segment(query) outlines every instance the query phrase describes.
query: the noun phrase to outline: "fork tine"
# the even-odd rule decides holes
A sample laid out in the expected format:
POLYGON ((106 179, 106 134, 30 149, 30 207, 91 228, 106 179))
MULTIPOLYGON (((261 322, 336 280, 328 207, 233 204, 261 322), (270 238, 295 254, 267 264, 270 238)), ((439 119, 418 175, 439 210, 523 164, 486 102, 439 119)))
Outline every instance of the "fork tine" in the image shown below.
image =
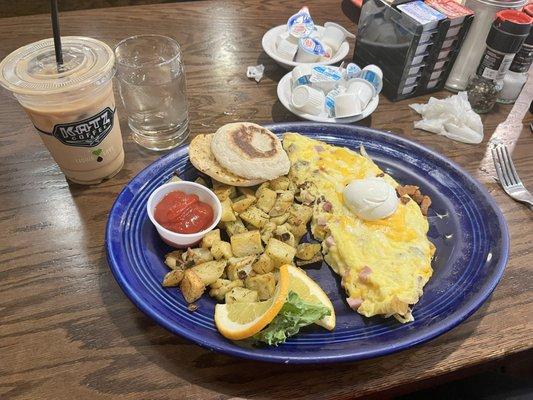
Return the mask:
POLYGON ((499 158, 502 165, 502 170, 508 179, 508 181, 510 185, 514 185, 517 183, 511 173, 508 161, 505 156, 504 153, 504 148, 505 146, 501 145, 503 146, 498 146, 497 150, 499 154, 499 158))
POLYGON ((493 160, 496 171, 501 185, 504 187, 508 186, 508 182, 506 181, 501 167, 501 163, 499 158, 499 154, 497 153, 496 148, 493 147, 491 150, 493 160))
POLYGON ((504 146, 504 155, 507 161, 507 165, 510 170, 510 175, 511 173, 512 177, 516 183, 517 184, 521 184, 521 181, 519 176, 516 170, 512 159, 508 151, 508 150, 507 146, 504 146))

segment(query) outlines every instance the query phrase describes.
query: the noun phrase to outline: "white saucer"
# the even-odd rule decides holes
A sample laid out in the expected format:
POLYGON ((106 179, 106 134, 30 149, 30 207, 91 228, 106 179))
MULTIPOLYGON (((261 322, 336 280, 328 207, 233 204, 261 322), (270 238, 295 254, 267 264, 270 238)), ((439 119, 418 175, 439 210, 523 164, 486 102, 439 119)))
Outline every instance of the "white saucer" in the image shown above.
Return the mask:
MULTIPOLYGON (((291 69, 296 66, 304 63, 297 62, 280 57, 277 53, 276 48, 276 38, 288 29, 286 25, 280 25, 271 29, 265 33, 262 39, 262 45, 263 49, 267 54, 269 56, 281 66, 287 69, 291 69)), ((326 61, 317 62, 313 62, 313 64, 327 65, 331 65, 339 63, 348 55, 349 49, 349 43, 345 40, 341 45, 336 54, 326 61)), ((316 29, 315 35, 320 35, 324 29, 324 27, 315 25, 316 29)))
POLYGON ((287 110, 304 119, 317 122, 338 123, 352 123, 364 119, 374 112, 379 103, 379 95, 374 97, 369 103, 362 113, 350 117, 338 118, 332 118, 327 115, 325 111, 319 115, 315 115, 302 112, 291 105, 291 72, 288 72, 279 82, 277 88, 277 94, 280 101, 287 110))

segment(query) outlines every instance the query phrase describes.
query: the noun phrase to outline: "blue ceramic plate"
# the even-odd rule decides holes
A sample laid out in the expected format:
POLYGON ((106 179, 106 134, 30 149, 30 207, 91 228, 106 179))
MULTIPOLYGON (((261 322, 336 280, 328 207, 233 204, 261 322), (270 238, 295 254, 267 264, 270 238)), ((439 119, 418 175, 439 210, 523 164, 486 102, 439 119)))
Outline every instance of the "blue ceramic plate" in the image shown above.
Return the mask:
POLYGON ((258 347, 246 341, 232 343, 217 332, 213 319, 215 301, 206 295, 198 301, 199 309, 191 314, 179 290, 160 286, 167 269, 163 262, 163 255, 172 250, 161 241, 147 216, 145 206, 151 192, 170 178, 174 170, 178 169, 184 179, 193 180, 198 174, 188 160, 188 148, 183 146, 152 164, 136 176, 119 195, 110 213, 106 233, 106 246, 109 265, 116 279, 128 297, 145 313, 167 329, 207 348, 235 356, 271 362, 298 363, 334 362, 365 359, 395 352, 427 341, 453 328, 480 307, 494 289, 502 275, 508 258, 509 240, 507 225, 498 207, 484 188, 456 164, 424 147, 394 135, 358 126, 305 123, 270 124, 270 130, 280 134, 289 131, 298 132, 331 144, 356 149, 362 144, 380 167, 401 183, 417 185, 434 200, 428 217, 430 222, 429 238, 436 246, 436 255, 433 263, 434 275, 426 286, 421 300, 413 308, 414 322, 402 325, 391 318, 365 318, 349 309, 338 279, 326 264, 308 271, 309 275, 318 282, 332 300, 337 316, 337 327, 332 333, 317 327, 309 327, 279 347, 258 347))

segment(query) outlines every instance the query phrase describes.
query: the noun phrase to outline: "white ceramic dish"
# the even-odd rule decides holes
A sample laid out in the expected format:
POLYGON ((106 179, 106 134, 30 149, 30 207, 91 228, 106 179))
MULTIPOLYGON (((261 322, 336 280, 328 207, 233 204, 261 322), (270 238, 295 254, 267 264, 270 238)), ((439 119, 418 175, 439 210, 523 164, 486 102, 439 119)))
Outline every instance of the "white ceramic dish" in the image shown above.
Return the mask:
POLYGON ((280 101, 286 109, 301 118, 304 119, 317 122, 336 123, 352 123, 364 119, 374 112, 379 103, 379 95, 372 98, 372 99, 364 110, 360 114, 349 117, 341 118, 330 118, 325 112, 319 115, 314 115, 302 112, 291 105, 291 72, 289 72, 279 81, 277 88, 277 94, 280 101))
POLYGON ((184 248, 189 247, 198 242, 210 231, 216 227, 220 220, 222 211, 221 203, 214 193, 209 189, 195 182, 180 181, 178 182, 169 182, 155 189, 150 196, 147 202, 147 212, 149 218, 156 228, 158 233, 164 242, 171 246, 178 248, 184 248), (211 206, 214 214, 214 218, 212 224, 206 229, 193 234, 182 234, 171 231, 160 225, 154 218, 154 211, 156 206, 165 195, 173 191, 182 191, 188 194, 195 194, 199 197, 200 201, 204 202, 211 206))
MULTIPOLYGON (((281 66, 287 69, 291 69, 296 66, 302 64, 291 60, 285 59, 279 56, 276 50, 276 38, 287 29, 286 25, 280 25, 271 29, 265 33, 262 39, 262 46, 267 55, 277 62, 281 66)), ((327 61, 313 62, 313 64, 327 65, 331 65, 339 63, 348 55, 349 49, 349 43, 345 40, 341 45, 337 53, 328 60, 327 61)), ((324 27, 315 25, 316 29, 315 33, 311 36, 319 36, 325 28, 324 27)))

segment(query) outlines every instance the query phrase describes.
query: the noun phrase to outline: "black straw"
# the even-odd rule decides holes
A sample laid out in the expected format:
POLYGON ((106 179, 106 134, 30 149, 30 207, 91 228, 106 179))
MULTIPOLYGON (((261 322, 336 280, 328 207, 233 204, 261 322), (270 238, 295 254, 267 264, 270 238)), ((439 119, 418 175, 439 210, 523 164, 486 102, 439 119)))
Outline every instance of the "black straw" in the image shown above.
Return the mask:
POLYGON ((51 17, 55 50, 56 62, 59 68, 63 63, 63 58, 61 44, 60 29, 59 22, 58 9, 58 5, 57 0, 51 0, 51 17))

